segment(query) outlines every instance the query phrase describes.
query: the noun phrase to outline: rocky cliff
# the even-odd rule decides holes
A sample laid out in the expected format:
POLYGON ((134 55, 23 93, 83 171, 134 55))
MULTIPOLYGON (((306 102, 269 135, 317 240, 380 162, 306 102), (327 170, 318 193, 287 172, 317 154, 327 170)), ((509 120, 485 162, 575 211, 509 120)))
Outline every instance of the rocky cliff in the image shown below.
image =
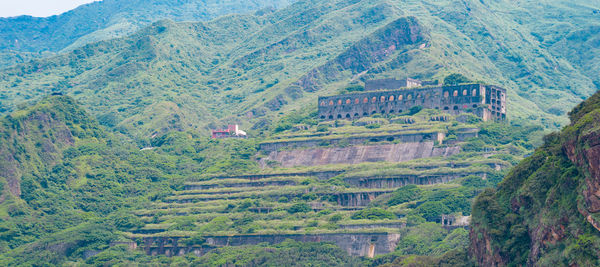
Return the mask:
POLYGON ((63 150, 73 145, 78 139, 86 137, 93 138, 97 136, 102 132, 92 121, 83 110, 77 106, 72 98, 63 96, 53 96, 42 101, 38 104, 30 108, 16 112, 0 120, 0 185, 6 184, 8 186, 0 186, 0 204, 9 196, 19 197, 21 193, 21 181, 23 177, 29 180, 41 180, 41 173, 50 170, 62 157, 63 150))
POLYGON ((486 190, 474 201, 470 252, 481 266, 525 265, 530 266, 598 266, 600 263, 598 251, 600 247, 600 182, 600 92, 596 94, 575 108, 570 114, 571 124, 558 133, 550 134, 544 138, 545 143, 531 156, 519 164, 504 180, 496 190, 486 190))

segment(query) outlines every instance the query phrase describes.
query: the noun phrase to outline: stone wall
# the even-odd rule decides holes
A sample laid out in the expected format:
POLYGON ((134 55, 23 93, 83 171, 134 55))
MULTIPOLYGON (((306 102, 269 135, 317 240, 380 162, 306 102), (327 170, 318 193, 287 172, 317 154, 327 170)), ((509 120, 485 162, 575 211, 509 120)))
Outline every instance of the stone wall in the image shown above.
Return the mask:
POLYGON ((223 236, 205 236, 206 244, 199 246, 186 246, 179 244, 181 237, 150 237, 144 238, 142 247, 148 255, 165 255, 169 256, 184 255, 188 253, 193 253, 199 256, 203 255, 216 247, 230 246, 253 245, 264 243, 274 244, 282 242, 288 239, 304 242, 329 242, 335 244, 344 250, 350 255, 355 256, 362 256, 373 257, 379 255, 386 254, 394 251, 400 238, 400 234, 394 233, 334 233, 330 234, 284 234, 262 235, 245 235, 223 236))
POLYGON ((496 86, 490 86, 479 84, 470 84, 467 85, 428 87, 378 91, 323 97, 319 97, 319 117, 323 120, 346 119, 355 119, 376 114, 395 114, 404 112, 415 106, 421 106, 426 108, 443 110, 448 113, 455 114, 466 112, 471 112, 481 117, 485 120, 506 119, 506 90, 496 86))
POLYGON ((425 142, 417 142, 393 144, 363 145, 344 147, 321 147, 309 149, 286 150, 278 151, 276 150, 269 153, 268 157, 262 159, 263 165, 266 160, 279 162, 283 167, 308 166, 335 164, 355 164, 365 162, 400 162, 407 161, 419 158, 442 156, 446 157, 460 153, 461 150, 459 146, 435 147, 433 141, 427 141, 425 142))
POLYGON ((300 140, 286 141, 276 141, 266 142, 259 144, 260 150, 269 153, 284 148, 289 149, 307 147, 316 147, 322 145, 337 145, 341 144, 350 145, 362 145, 366 142, 399 141, 405 143, 412 143, 439 140, 438 136, 444 134, 435 132, 433 133, 392 133, 373 136, 354 136, 334 138, 300 140))
POLYGON ((462 178, 470 175, 474 175, 482 177, 487 177, 486 173, 456 173, 448 174, 438 173, 440 174, 424 175, 396 175, 390 176, 368 177, 349 177, 342 179, 347 183, 353 186, 363 188, 397 188, 411 184, 420 185, 429 185, 433 184, 446 183, 456 179, 462 178))

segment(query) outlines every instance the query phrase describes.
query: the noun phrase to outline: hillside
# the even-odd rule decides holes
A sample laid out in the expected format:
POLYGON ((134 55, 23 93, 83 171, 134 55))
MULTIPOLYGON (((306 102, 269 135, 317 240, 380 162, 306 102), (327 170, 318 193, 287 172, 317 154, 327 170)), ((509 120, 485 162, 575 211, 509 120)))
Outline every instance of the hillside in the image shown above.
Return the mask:
POLYGON ((213 21, 201 23, 161 21, 128 37, 88 45, 61 56, 18 65, 0 72, 0 112, 9 112, 23 101, 35 100, 53 90, 59 90, 73 96, 94 114, 101 123, 144 143, 152 136, 174 129, 181 130, 193 129, 203 131, 223 123, 238 122, 246 128, 262 129, 273 119, 300 107, 314 105, 317 95, 335 94, 339 88, 366 79, 386 77, 411 77, 442 80, 449 72, 463 73, 472 79, 501 85, 509 89, 509 115, 512 119, 534 121, 552 129, 564 123, 567 110, 596 90, 597 77, 592 70, 597 67, 597 62, 580 59, 577 55, 597 51, 591 30, 580 32, 570 25, 577 23, 592 26, 599 20, 586 5, 575 5, 554 1, 547 4, 547 8, 558 11, 566 8, 579 16, 563 17, 561 31, 548 35, 542 18, 525 21, 521 18, 540 16, 535 7, 506 1, 489 3, 481 1, 440 2, 358 1, 301 1, 281 10, 245 15, 226 16, 213 21), (547 41, 535 37, 540 35, 553 37, 547 41), (573 42, 571 35, 588 42, 573 42), (500 10, 509 10, 502 16, 495 15, 500 10), (564 46, 572 50, 565 54, 564 46))
MULTIPOLYGON (((247 1, 229 0, 225 1, 203 0, 188 0, 182 1, 160 0, 143 1, 105 0, 83 5, 75 9, 62 14, 43 18, 27 16, 0 18, 0 55, 17 54, 31 54, 38 57, 43 56, 42 52, 54 52, 69 51, 89 43, 128 35, 154 22, 164 19, 169 19, 179 21, 206 21, 224 15, 236 13, 245 13, 265 8, 277 8, 288 5, 291 1, 285 0, 259 0, 247 1)), ((0 56, 0 67, 19 63, 19 57, 8 57, 0 56)))
POLYGON ((549 135, 544 138, 545 142, 535 153, 516 166, 499 186, 497 190, 489 189, 478 196, 473 207, 472 229, 470 234, 471 244, 470 252, 481 266, 525 265, 532 266, 597 266, 600 262, 597 252, 600 247, 600 224, 598 191, 600 152, 600 93, 596 94, 576 107, 570 114, 571 123, 560 132, 549 135))

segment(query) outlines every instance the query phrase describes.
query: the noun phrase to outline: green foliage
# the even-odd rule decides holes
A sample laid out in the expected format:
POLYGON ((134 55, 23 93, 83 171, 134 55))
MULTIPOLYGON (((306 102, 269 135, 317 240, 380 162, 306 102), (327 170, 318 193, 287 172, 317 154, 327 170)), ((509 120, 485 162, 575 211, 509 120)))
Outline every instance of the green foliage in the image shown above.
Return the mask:
POLYGON ((417 214, 424 218, 428 221, 435 221, 440 219, 442 214, 447 214, 451 211, 443 202, 439 201, 429 201, 420 205, 415 211, 417 214))
POLYGON ((365 125, 365 128, 370 129, 376 129, 381 127, 381 125, 377 123, 371 123, 373 124, 369 124, 365 125))
POLYGON ((326 243, 300 242, 287 240, 277 245, 262 245, 234 247, 225 247, 214 250, 203 256, 193 261, 192 265, 201 266, 221 266, 225 265, 236 266, 359 266, 358 259, 348 256, 346 252, 334 245, 326 243))
POLYGON ((397 205, 400 204, 411 201, 416 200, 421 197, 421 189, 419 188, 415 185, 407 185, 396 190, 392 195, 387 204, 391 206, 397 205))
POLYGON ((468 78, 461 74, 457 73, 453 73, 445 77, 443 83, 445 85, 456 85, 464 83, 468 83, 471 82, 468 78))
MULTIPOLYGON (((586 149, 585 138, 578 135, 582 129, 596 130, 597 114, 589 110, 590 114, 580 114, 579 120, 574 122, 560 133, 551 134, 544 137, 544 145, 536 150, 534 154, 524 160, 512 170, 499 185, 497 191, 487 189, 477 197, 473 206, 472 225, 477 226, 474 230, 478 237, 474 246, 486 242, 490 242, 493 250, 486 253, 496 253, 514 265, 525 264, 530 256, 532 246, 544 246, 535 234, 559 227, 578 229, 579 233, 598 233, 581 215, 579 210, 586 209, 581 206, 584 196, 580 194, 586 186, 587 161, 578 167, 566 154, 565 149, 577 154, 586 149), (588 115, 595 118, 590 120, 588 115), (485 236, 489 241, 483 240, 485 236)), ((545 265, 555 264, 560 265, 598 265, 598 257, 591 252, 597 250, 598 235, 576 234, 572 232, 565 232, 563 237, 554 241, 553 246, 546 246, 544 251, 539 254, 539 262, 545 265)), ((585 103, 580 106, 580 110, 586 110, 585 103)))
POLYGON ((413 106, 407 111, 409 112, 405 115, 411 116, 416 114, 420 112, 423 108, 422 106, 413 106))
POLYGON ((317 132, 325 132, 329 131, 329 126, 324 124, 320 125, 317 128, 317 132))
POLYGON ((293 214, 301 212, 308 212, 312 211, 312 210, 311 206, 306 203, 302 202, 298 203, 296 203, 289 207, 287 210, 289 213, 293 214))
POLYGON ((135 1, 114 1, 95 3, 88 5, 81 6, 67 13, 56 16, 51 19, 34 17, 11 18, 3 20, 0 24, 0 31, 4 33, 1 40, 4 44, 0 46, 0 50, 19 50, 25 52, 40 52, 49 50, 53 52, 58 52, 65 48, 70 49, 76 48, 91 42, 105 40, 127 35, 150 23, 166 19, 182 21, 200 21, 207 20, 230 13, 242 13, 270 6, 279 6, 289 3, 285 1, 278 1, 274 0, 253 2, 249 4, 243 4, 235 2, 230 2, 215 6, 207 5, 205 1, 189 1, 184 4, 170 1, 155 0, 147 1, 133 0, 135 1), (7 43, 16 40, 23 44, 15 47, 7 43), (39 39, 31 37, 39 35, 39 39))
MULTIPOLYGON (((430 223, 425 223, 415 227, 411 227, 398 243, 397 250, 402 255, 440 255, 449 250, 454 249, 452 248, 437 249, 439 245, 443 245, 443 241, 447 234, 447 230, 443 229, 440 224, 430 223)), ((464 238, 462 242, 461 246, 465 246, 467 242, 468 233, 464 232, 461 232, 464 238)))
POLYGON ((397 217, 391 212, 381 208, 377 208, 375 207, 373 208, 367 208, 357 212, 352 215, 351 218, 355 220, 366 219, 372 220, 393 219, 397 217))

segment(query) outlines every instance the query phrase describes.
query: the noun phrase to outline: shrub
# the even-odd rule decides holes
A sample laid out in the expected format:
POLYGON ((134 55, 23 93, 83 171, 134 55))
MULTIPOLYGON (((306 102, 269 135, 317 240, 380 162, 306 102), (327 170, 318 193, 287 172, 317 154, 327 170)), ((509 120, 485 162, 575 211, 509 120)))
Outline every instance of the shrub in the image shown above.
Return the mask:
POLYGON ((421 189, 419 188, 415 185, 408 185, 398 189, 392 193, 392 197, 388 200, 388 205, 392 206, 411 201, 418 199, 421 195, 421 189))
POLYGON ((303 203, 298 203, 294 204, 287 209, 288 212, 292 214, 298 213, 301 212, 308 212, 312 211, 312 210, 311 206, 306 203, 302 202, 303 203))
POLYGON ((372 123, 374 124, 369 124, 365 126, 365 128, 370 129, 376 129, 381 127, 382 126, 378 123, 372 123))
POLYGON ((344 217, 340 214, 335 214, 329 218, 329 221, 333 222, 337 222, 342 220, 343 218, 344 217))
POLYGON ((415 226, 426 222, 426 220, 422 217, 418 215, 410 215, 406 217, 407 225, 408 226, 415 226))
POLYGON ((421 205, 415 210, 420 216, 424 218, 428 221, 434 221, 440 218, 442 214, 446 214, 450 212, 450 209, 440 201, 430 201, 421 205))
POLYGON ((361 219, 377 220, 386 219, 394 219, 396 216, 392 213, 384 209, 380 208, 368 208, 360 211, 354 214, 351 218, 356 220, 361 219))
POLYGON ((329 126, 327 125, 321 124, 323 125, 319 125, 317 128, 317 132, 325 132, 329 131, 329 126))
POLYGON ((410 116, 414 115, 420 112, 423 108, 422 106, 414 106, 410 108, 408 114, 410 116))
POLYGON ((461 74, 455 73, 449 75, 443 80, 444 85, 457 85, 463 83, 467 83, 471 82, 468 78, 461 74))

